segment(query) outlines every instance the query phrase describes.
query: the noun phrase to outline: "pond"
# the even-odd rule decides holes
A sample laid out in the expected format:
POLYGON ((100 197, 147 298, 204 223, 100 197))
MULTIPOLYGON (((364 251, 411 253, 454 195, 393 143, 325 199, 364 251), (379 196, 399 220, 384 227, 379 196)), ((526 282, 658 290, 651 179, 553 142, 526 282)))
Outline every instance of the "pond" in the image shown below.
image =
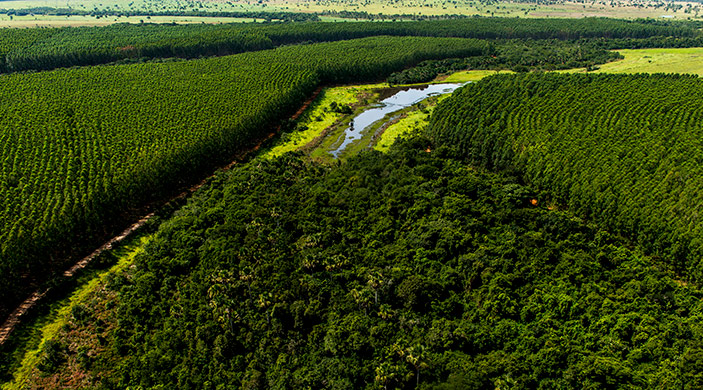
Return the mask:
POLYGON ((431 96, 440 95, 450 93, 462 86, 464 84, 433 84, 421 86, 404 88, 391 96, 382 100, 375 106, 358 115, 352 120, 342 136, 345 139, 337 149, 330 152, 336 159, 350 143, 361 138, 365 130, 391 113, 398 111, 411 106, 431 96))

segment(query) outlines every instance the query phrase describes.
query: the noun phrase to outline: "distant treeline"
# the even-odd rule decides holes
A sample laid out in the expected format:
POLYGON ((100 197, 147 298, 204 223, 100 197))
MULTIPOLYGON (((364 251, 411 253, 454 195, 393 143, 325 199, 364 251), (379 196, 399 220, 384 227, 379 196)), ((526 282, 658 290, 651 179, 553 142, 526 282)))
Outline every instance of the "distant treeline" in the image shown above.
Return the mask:
POLYGON ((675 48, 698 47, 703 47, 703 35, 697 33, 696 35, 680 37, 674 36, 656 36, 645 38, 628 38, 606 39, 601 38, 589 40, 592 43, 604 49, 610 50, 621 49, 634 49, 657 48, 675 48))
POLYGON ((703 255, 703 111, 703 79, 689 75, 527 74, 514 77, 496 76, 463 88, 436 109, 429 131, 437 142, 454 147, 469 159, 489 168, 518 172, 530 183, 548 192, 555 203, 568 206, 573 212, 593 219, 641 243, 647 252, 661 256, 686 280, 703 281, 702 259, 703 255))
POLYGON ((379 13, 375 14, 364 11, 348 11, 346 10, 338 11, 331 10, 318 13, 321 16, 329 16, 347 19, 379 20, 387 21, 406 20, 434 20, 457 19, 462 19, 473 18, 477 16, 458 14, 432 15, 412 14, 389 14, 379 13))
POLYGON ((144 9, 123 10, 101 9, 86 10, 70 8, 38 7, 17 9, 6 9, 0 8, 0 14, 6 14, 12 16, 43 15, 72 16, 116 17, 129 16, 187 16, 252 18, 268 20, 299 21, 320 21, 319 16, 329 16, 347 19, 361 20, 431 20, 462 19, 471 18, 475 16, 457 14, 443 15, 391 14, 374 14, 363 11, 327 11, 315 13, 268 11, 215 11, 181 10, 152 11, 144 9))
POLYGON ((470 18, 466 19, 385 23, 368 22, 350 23, 291 23, 200 25, 119 24, 105 27, 57 28, 39 29, 0 29, 0 72, 35 70, 47 70, 62 67, 100 64, 129 59, 175 57, 190 58, 204 56, 230 54, 248 51, 268 49, 285 44, 342 40, 382 35, 407 36, 454 37, 490 39, 553 39, 566 40, 595 39, 606 40, 615 39, 635 45, 638 40, 647 39, 650 45, 673 43, 684 45, 697 43, 700 35, 694 24, 642 20, 634 21, 592 18, 575 20, 549 19, 522 19, 470 18))
POLYGON ((308 13, 282 12, 272 11, 200 11, 190 10, 184 11, 174 10, 160 11, 138 10, 80 10, 69 8, 33 7, 34 8, 14 9, 4 9, 0 8, 0 14, 5 14, 11 16, 43 15, 74 16, 117 17, 140 16, 182 16, 246 18, 287 21, 319 21, 318 14, 308 13))

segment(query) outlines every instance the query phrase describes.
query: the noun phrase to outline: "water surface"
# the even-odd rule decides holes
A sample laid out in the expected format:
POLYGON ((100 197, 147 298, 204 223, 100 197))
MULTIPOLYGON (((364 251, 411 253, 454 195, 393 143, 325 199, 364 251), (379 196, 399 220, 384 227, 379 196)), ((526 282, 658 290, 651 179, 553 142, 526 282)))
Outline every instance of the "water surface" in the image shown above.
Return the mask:
POLYGON ((410 87, 400 91, 387 98, 383 99, 374 107, 367 110, 353 118, 343 135, 344 140, 340 146, 335 150, 330 152, 336 159, 350 143, 362 137, 362 132, 378 121, 382 119, 389 114, 411 106, 431 96, 444 94, 452 92, 464 84, 435 84, 416 87, 410 87))

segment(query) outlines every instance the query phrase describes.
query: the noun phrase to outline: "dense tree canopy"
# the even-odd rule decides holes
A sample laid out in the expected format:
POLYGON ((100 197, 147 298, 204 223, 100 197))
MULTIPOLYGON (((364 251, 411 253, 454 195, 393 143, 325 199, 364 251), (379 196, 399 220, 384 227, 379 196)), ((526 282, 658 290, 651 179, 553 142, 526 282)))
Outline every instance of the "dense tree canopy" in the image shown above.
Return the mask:
POLYGON ((703 153, 703 82, 699 77, 683 75, 527 74, 514 77, 493 77, 463 88, 438 107, 430 128, 431 135, 440 143, 455 146, 468 158, 487 167, 519 171, 527 181, 548 192, 557 202, 565 204, 576 213, 597 220, 645 245, 648 251, 665 256, 668 262, 687 277, 702 281, 701 269, 703 226, 699 217, 703 209, 702 157, 703 153))
POLYGON ((227 54, 271 48, 278 45, 351 39, 382 35, 407 36, 455 37, 488 39, 553 39, 566 40, 599 39, 602 46, 614 39, 624 42, 624 47, 637 46, 644 40, 651 45, 667 45, 667 40, 672 40, 672 45, 700 45, 700 34, 696 24, 646 20, 631 21, 600 18, 574 19, 528 19, 468 18, 470 19, 380 23, 369 22, 351 23, 326 23, 318 22, 298 23, 195 25, 120 24, 103 27, 28 29, 0 29, 0 72, 31 70, 42 70, 79 65, 92 65, 128 59, 178 57, 190 58, 202 56, 227 54))
MULTIPOLYGON (((506 387, 525 388, 695 388, 703 384, 696 361, 702 350, 703 293, 674 281, 671 274, 656 267, 656 263, 616 237, 569 214, 534 205, 535 190, 517 183, 515 178, 487 173, 469 166, 420 138, 397 146, 387 155, 371 151, 332 167, 307 163, 295 156, 253 162, 222 175, 161 228, 129 275, 116 277, 109 286, 118 293, 117 328, 98 334, 112 353, 94 356, 89 345, 71 335, 82 324, 78 319, 65 329, 59 366, 65 369, 82 353, 87 382, 114 389, 130 386, 177 388, 416 388, 430 389, 506 387)), ((97 315, 89 306, 80 318, 97 315)), ((42 356, 54 356, 47 346, 42 356)))

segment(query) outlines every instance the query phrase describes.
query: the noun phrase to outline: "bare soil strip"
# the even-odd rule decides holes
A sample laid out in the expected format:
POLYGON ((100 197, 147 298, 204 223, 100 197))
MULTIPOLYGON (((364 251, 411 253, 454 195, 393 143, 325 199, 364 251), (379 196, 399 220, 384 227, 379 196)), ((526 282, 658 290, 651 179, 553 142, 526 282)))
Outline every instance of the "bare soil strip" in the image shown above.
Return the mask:
MULTIPOLYGON (((139 228, 143 226, 148 220, 154 216, 153 212, 148 214, 130 226, 121 233, 108 241, 89 255, 85 257, 75 264, 69 269, 63 273, 63 278, 69 278, 74 276, 76 272, 84 268, 94 259, 106 250, 110 250, 116 244, 122 241, 139 228)), ((0 345, 4 344, 12 332, 21 321, 22 317, 40 301, 50 290, 50 288, 42 290, 37 290, 18 307, 12 312, 0 329, 0 345)))

